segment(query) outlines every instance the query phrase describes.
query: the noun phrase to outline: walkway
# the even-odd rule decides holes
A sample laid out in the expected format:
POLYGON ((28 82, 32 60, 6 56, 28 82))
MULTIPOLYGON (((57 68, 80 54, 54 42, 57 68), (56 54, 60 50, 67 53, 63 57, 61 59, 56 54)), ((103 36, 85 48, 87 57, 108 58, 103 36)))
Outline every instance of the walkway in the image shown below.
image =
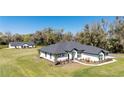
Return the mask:
POLYGON ((111 61, 102 63, 96 64, 89 64, 81 62, 77 60, 74 60, 74 62, 88 66, 101 66, 107 64, 113 63, 117 61, 114 59, 111 61))

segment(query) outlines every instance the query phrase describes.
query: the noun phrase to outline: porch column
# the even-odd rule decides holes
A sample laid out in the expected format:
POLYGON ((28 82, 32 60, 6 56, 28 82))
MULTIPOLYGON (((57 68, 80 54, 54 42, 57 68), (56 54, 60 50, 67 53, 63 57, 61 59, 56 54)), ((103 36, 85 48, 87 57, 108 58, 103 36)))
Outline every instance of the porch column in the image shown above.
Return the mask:
POLYGON ((54 54, 55 59, 53 60, 56 62, 57 62, 58 54, 54 54))

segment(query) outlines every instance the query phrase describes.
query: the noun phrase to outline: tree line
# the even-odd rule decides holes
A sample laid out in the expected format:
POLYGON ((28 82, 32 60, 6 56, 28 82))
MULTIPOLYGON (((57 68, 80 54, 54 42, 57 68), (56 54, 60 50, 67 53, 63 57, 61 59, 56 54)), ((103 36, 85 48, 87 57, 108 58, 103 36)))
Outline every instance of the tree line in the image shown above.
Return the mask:
POLYGON ((9 32, 4 33, 0 32, 0 45, 6 45, 10 42, 28 42, 32 41, 38 45, 48 45, 56 43, 62 41, 77 41, 83 44, 91 45, 94 46, 102 48, 107 50, 113 53, 124 53, 124 17, 116 17, 114 21, 112 22, 108 22, 108 20, 104 19, 103 19, 99 22, 94 23, 90 24, 86 24, 82 29, 82 31, 80 31, 75 34, 74 34, 71 32, 65 32, 64 29, 59 29, 47 28, 34 32, 36 33, 28 34, 23 34, 25 35, 19 34, 13 34, 9 32))
POLYGON ((64 32, 64 30, 62 29, 55 29, 48 27, 50 28, 46 28, 39 31, 34 32, 36 33, 30 34, 24 34, 24 35, 16 33, 17 34, 13 34, 10 32, 6 32, 4 33, 0 32, 0 45, 8 45, 10 41, 11 42, 33 42, 37 45, 48 45, 56 43, 62 41, 71 41, 73 37, 73 34, 70 32, 64 32))

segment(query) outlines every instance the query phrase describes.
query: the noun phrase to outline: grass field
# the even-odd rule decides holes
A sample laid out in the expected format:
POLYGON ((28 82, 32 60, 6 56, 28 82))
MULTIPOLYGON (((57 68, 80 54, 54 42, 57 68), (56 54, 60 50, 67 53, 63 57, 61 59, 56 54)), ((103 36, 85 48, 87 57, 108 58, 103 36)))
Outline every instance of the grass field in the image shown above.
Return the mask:
POLYGON ((7 46, 9 45, 0 45, 0 49, 5 48, 9 47, 7 46))
POLYGON ((108 76, 106 77, 115 76, 124 76, 124 54, 119 54, 114 56, 117 56, 116 61, 117 59, 117 62, 110 64, 105 65, 97 67, 95 67, 85 66, 80 64, 74 63, 70 63, 63 66, 55 66, 50 62, 45 62, 48 61, 40 58, 39 57, 37 49, 39 48, 35 48, 33 49, 0 49, 0 76, 6 76, 4 77, 12 76, 16 77, 21 76, 43 76, 41 77, 49 76, 53 77, 54 76, 65 76, 69 77, 76 76, 76 77, 83 76, 95 76, 93 77, 102 76, 108 76))

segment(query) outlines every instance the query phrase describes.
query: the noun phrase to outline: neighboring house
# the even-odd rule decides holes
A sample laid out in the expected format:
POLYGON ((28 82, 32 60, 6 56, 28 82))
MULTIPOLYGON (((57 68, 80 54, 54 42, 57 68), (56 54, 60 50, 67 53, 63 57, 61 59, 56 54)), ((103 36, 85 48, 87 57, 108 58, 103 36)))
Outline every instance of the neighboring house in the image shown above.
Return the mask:
POLYGON ((10 42, 9 44, 9 48, 34 48, 35 47, 35 43, 31 42, 10 42))
POLYGON ((91 61, 98 61, 105 60, 107 57, 108 53, 109 52, 103 49, 92 46, 87 45, 83 45, 77 42, 72 41, 68 42, 67 41, 65 42, 61 42, 47 46, 40 49, 40 57, 47 59, 53 62, 60 61, 70 60, 81 59, 87 59, 91 61))

